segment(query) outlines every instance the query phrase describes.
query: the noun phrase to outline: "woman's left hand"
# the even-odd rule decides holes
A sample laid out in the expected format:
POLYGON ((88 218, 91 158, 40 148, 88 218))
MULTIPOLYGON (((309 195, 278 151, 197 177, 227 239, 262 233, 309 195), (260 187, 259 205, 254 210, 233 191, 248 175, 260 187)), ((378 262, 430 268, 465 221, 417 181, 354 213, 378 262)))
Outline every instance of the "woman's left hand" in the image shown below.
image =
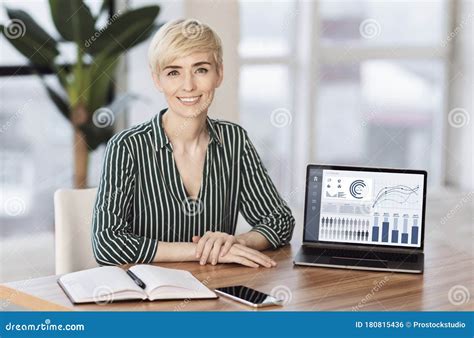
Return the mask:
POLYGON ((239 243, 235 236, 222 232, 217 232, 207 231, 202 237, 198 236, 193 236, 193 243, 197 243, 196 252, 196 256, 199 260, 201 265, 205 265, 208 260, 208 258, 212 265, 217 264, 219 256, 220 255, 221 257, 228 253, 233 244, 239 243))

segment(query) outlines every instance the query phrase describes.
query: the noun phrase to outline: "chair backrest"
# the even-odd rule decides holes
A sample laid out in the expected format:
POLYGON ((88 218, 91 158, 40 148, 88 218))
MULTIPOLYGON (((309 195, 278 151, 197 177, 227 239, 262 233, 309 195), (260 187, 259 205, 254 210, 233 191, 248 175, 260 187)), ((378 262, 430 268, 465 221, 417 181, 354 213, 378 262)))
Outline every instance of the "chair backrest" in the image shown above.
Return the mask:
POLYGON ((93 254, 91 239, 92 220, 93 208, 97 192, 97 187, 90 189, 60 189, 55 192, 54 197, 55 223, 55 268, 56 274, 62 274, 90 268, 98 266, 93 254))

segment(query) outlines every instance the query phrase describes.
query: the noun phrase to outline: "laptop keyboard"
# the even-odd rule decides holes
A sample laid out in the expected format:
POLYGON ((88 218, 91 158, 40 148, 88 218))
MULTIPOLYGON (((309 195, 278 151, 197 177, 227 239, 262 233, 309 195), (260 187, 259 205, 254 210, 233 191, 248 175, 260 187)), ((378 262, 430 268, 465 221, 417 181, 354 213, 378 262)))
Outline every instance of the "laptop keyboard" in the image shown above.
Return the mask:
POLYGON ((337 257, 357 258, 361 259, 380 260, 394 261, 407 262, 417 262, 418 258, 417 254, 411 254, 391 253, 375 251, 349 250, 344 249, 322 248, 308 247, 304 246, 304 253, 306 254, 319 256, 321 255, 337 257))

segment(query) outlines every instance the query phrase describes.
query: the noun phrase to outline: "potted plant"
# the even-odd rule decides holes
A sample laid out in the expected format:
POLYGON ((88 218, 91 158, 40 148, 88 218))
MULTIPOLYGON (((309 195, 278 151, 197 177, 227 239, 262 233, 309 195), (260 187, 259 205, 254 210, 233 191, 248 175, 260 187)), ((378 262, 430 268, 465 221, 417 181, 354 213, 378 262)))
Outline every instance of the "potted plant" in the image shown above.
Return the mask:
POLYGON ((33 68, 37 70, 41 68, 50 70, 59 82, 61 90, 55 89, 38 73, 50 98, 59 110, 71 123, 74 130, 74 187, 79 188, 87 187, 88 154, 103 143, 108 141, 113 134, 114 115, 118 110, 123 99, 110 103, 110 91, 113 85, 113 79, 120 56, 149 37, 158 28, 153 24, 160 10, 159 6, 149 6, 117 13, 103 25, 98 25, 99 17, 108 10, 111 0, 104 0, 99 12, 95 17, 82 0, 49 0, 50 11, 54 24, 63 40, 57 41, 46 31, 24 10, 6 8, 10 21, 0 26, 0 30, 9 42, 28 59, 33 68), (60 63, 61 55, 59 45, 64 42, 73 44, 76 50, 76 60, 71 64, 60 63))

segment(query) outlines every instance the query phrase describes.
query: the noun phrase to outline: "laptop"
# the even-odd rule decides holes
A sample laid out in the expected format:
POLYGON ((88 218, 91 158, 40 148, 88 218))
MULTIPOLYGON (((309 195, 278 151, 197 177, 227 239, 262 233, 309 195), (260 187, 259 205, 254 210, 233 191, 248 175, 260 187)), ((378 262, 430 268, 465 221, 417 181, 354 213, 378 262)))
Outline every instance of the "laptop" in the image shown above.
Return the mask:
POLYGON ((413 273, 422 273, 424 266, 424 236, 427 172, 421 170, 357 167, 312 164, 307 166, 303 243, 294 260, 295 265, 413 273))

